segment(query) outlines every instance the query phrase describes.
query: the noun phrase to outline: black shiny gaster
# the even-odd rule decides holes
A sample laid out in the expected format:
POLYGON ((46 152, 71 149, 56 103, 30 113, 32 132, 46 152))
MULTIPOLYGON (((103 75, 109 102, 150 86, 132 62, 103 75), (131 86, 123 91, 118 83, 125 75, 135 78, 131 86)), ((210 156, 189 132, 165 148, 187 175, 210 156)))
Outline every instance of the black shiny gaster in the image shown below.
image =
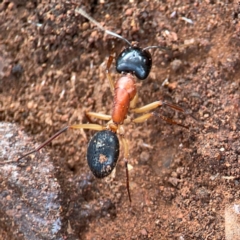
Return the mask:
POLYGON ((115 167, 116 166, 119 155, 119 142, 118 138, 116 134, 108 130, 104 130, 96 133, 92 138, 89 143, 87 151, 87 159, 89 167, 94 175, 98 178, 103 178, 109 175, 115 167))

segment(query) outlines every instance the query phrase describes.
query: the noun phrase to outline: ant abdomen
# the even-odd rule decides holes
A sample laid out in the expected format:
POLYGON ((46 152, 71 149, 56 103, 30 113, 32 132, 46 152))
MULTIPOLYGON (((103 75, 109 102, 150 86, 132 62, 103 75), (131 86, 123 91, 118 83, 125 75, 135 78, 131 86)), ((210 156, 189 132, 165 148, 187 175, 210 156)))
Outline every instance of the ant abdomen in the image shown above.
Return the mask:
POLYGON ((87 159, 90 170, 91 170, 95 177, 99 178, 103 178, 107 176, 112 172, 115 167, 116 166, 119 155, 119 140, 116 134, 111 131, 107 130, 104 130, 97 132, 92 138, 89 143, 87 151, 87 159))

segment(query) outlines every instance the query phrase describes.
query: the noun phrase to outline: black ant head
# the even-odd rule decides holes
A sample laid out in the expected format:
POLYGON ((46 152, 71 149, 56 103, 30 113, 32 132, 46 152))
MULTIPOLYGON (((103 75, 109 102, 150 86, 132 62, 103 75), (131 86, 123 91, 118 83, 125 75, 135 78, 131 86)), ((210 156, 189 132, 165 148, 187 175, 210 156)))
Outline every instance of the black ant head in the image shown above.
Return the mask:
POLYGON ((151 55, 149 51, 141 48, 134 42, 131 46, 126 48, 121 52, 116 61, 116 69, 118 73, 131 73, 135 75, 138 79, 143 80, 147 78, 151 70, 152 64, 152 59, 151 55))

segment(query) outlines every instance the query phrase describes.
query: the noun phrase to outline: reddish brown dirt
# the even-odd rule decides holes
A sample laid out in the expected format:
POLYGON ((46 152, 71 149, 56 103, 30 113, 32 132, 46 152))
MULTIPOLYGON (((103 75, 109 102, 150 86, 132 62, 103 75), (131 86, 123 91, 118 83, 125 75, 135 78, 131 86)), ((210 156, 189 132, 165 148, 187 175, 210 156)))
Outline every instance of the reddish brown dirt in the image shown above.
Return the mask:
MULTIPOLYGON (((63 214, 71 210, 66 210, 66 200, 77 188, 77 178, 90 179, 79 204, 73 205, 83 212, 82 206, 101 206, 101 214, 93 214, 85 219, 77 214, 68 219, 66 214, 62 235, 66 239, 226 239, 238 239, 239 235, 232 238, 225 231, 226 221, 226 208, 236 203, 240 196, 239 187, 240 170, 239 115, 240 111, 239 86, 240 7, 237 2, 227 1, 148 1, 106 1, 81 1, 81 4, 91 16, 108 29, 120 34, 130 40, 139 41, 141 46, 159 45, 167 47, 169 51, 153 49, 153 66, 150 76, 139 86, 140 106, 162 98, 185 108, 196 120, 186 114, 181 114, 165 108, 156 111, 189 127, 189 130, 176 125, 171 125, 158 118, 151 119, 143 124, 126 125, 126 136, 129 141, 130 155, 129 162, 132 168, 130 172, 130 188, 133 202, 130 206, 125 185, 125 172, 121 154, 114 181, 98 180, 92 177, 86 162, 86 147, 94 131, 70 131, 55 140, 47 147, 58 170, 56 177, 60 183, 63 194, 63 214)), ((38 142, 42 142, 66 125, 87 122, 85 110, 110 114, 113 100, 105 73, 106 62, 113 46, 118 53, 125 43, 111 36, 105 35, 85 19, 74 12, 76 6, 67 1, 5 1, 0 4, 0 120, 17 123, 38 142)), ((120 76, 112 67, 111 71, 114 81, 120 76)), ((27 145, 24 152, 30 149, 27 145)))

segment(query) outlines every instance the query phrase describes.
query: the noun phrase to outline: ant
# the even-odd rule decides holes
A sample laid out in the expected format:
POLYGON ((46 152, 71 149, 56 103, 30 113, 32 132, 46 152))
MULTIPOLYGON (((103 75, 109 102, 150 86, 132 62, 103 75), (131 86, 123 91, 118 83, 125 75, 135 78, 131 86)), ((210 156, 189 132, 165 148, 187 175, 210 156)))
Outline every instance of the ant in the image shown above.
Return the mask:
POLYGON ((86 114, 89 118, 93 117, 98 119, 108 121, 105 126, 98 124, 89 123, 85 124, 76 124, 67 126, 60 130, 55 134, 35 149, 26 153, 17 159, 18 161, 33 153, 37 152, 44 147, 54 139, 64 132, 69 129, 89 129, 98 131, 89 142, 87 152, 87 161, 90 169, 96 178, 103 178, 109 175, 114 169, 117 163, 119 156, 119 147, 120 149, 119 138, 121 142, 124 150, 124 158, 126 173, 126 181, 128 196, 131 204, 131 198, 129 186, 128 160, 129 156, 129 149, 127 141, 124 135, 124 124, 131 122, 134 123, 141 123, 147 120, 153 116, 158 116, 164 120, 172 124, 176 124, 185 127, 187 127, 165 117, 159 115, 153 110, 159 107, 167 106, 173 109, 184 113, 185 111, 180 107, 169 103, 165 101, 157 101, 138 108, 135 107, 137 102, 138 96, 137 92, 136 79, 143 80, 147 78, 151 70, 152 62, 152 58, 150 52, 147 50, 154 48, 162 48, 158 46, 151 46, 144 48, 139 47, 138 42, 133 42, 131 43, 126 39, 115 33, 105 29, 96 21, 86 13, 83 9, 80 8, 75 11, 86 18, 104 32, 125 41, 129 46, 124 49, 116 59, 116 71, 121 74, 120 78, 114 83, 109 72, 109 70, 113 60, 113 56, 109 57, 106 70, 107 76, 114 99, 113 101, 112 114, 108 115, 94 112, 87 112, 86 114), (132 119, 127 115, 130 113, 143 114, 142 116, 132 119))

